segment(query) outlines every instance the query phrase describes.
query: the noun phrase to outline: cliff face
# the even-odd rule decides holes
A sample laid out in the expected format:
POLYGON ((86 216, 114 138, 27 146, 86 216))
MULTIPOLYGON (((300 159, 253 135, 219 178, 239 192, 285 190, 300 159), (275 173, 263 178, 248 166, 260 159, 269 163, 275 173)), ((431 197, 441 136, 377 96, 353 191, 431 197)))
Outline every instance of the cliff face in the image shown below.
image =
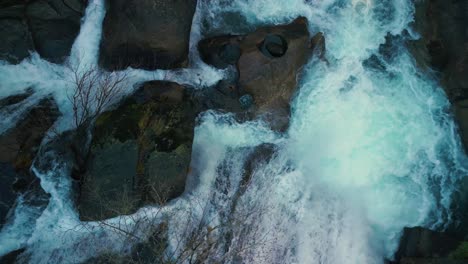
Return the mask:
MULTIPOLYGON (((410 51, 422 69, 433 72, 443 88, 452 104, 454 116, 457 122, 461 139, 466 151, 468 150, 468 24, 468 1, 461 1, 429 0, 425 1, 415 1, 416 13, 413 28, 420 35, 419 39, 408 43, 410 51)), ((437 264, 455 264, 468 262, 467 242, 463 241, 468 233, 466 222, 468 218, 467 210, 468 200, 468 181, 464 179, 456 196, 457 209, 454 216, 461 221, 457 224, 451 226, 447 232, 441 233, 418 227, 405 229, 396 257, 397 263, 406 264, 430 263, 437 264)))
POLYGON ((410 43, 410 49, 420 65, 425 68, 431 68, 436 71, 436 74, 439 78, 442 86, 445 90, 449 100, 453 103, 455 116, 459 125, 461 137, 466 149, 468 149, 468 27, 468 1, 462 1, 427 0, 429 1, 415 1, 416 11, 413 27, 416 32, 420 34, 421 38, 410 43))

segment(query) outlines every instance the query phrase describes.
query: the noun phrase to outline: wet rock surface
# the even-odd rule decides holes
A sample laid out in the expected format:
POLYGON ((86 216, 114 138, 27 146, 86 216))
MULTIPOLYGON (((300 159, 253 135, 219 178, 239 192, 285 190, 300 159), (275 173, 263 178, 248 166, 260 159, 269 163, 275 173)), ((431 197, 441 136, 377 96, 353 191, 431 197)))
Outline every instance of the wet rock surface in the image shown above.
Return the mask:
POLYGON ((78 206, 81 218, 88 220, 104 219, 113 216, 132 213, 144 204, 163 203, 184 193, 186 178, 190 170, 191 152, 196 118, 200 112, 210 109, 218 111, 235 113, 240 122, 262 116, 274 129, 282 131, 287 128, 289 120, 289 104, 296 90, 297 80, 302 68, 314 52, 323 55, 325 45, 323 35, 319 33, 310 39, 305 18, 298 18, 289 25, 263 27, 250 34, 239 36, 223 36, 210 38, 200 42, 199 47, 204 60, 218 68, 235 68, 232 75, 214 86, 198 90, 173 83, 157 81, 146 83, 127 99, 115 110, 103 114, 97 119, 86 172, 79 177, 82 183, 78 206))
MULTIPOLYGON (((53 124, 59 115, 57 107, 54 101, 48 97, 39 102, 39 104, 28 111, 15 127, 8 130, 0 136, 0 178, 2 182, 0 186, 0 223, 3 223, 8 212, 15 202, 18 193, 25 193, 33 190, 40 191, 39 182, 35 175, 29 170, 38 151, 45 134, 53 124)), ((20 98, 24 96, 14 96, 3 99, 2 102, 17 103, 20 98)))
POLYGON ((100 61, 102 66, 108 69, 122 69, 130 66, 136 68, 154 69, 159 68, 164 69, 181 67, 186 65, 188 52, 191 25, 197 2, 196 0, 148 0, 138 1, 117 0, 108 2, 108 10, 104 22, 100 61))
POLYGON ((12 63, 17 63, 29 56, 30 52, 37 51, 41 57, 50 61, 60 63, 70 54, 71 47, 80 30, 80 21, 83 14, 86 0, 44 0, 28 1, 16 0, 14 1, 6 1, 0 5, 0 37, 3 41, 0 44, 0 59, 8 61, 12 63))
POLYGON ((399 248, 395 255, 396 263, 403 264, 418 264, 423 263, 446 264, 468 263, 468 243, 457 237, 451 234, 433 231, 422 227, 415 227, 411 228, 405 228, 401 238, 399 248))
MULTIPOLYGON (((415 1, 415 20, 412 26, 414 30, 420 34, 420 39, 408 43, 409 48, 420 68, 433 70, 440 83, 452 104, 453 111, 461 139, 466 151, 468 151, 468 33, 466 26, 468 22, 468 3, 464 1, 451 1, 431 0, 429 1, 415 1)), ((467 208, 468 204, 468 181, 466 176, 459 185, 459 191, 455 192, 454 199, 454 217, 458 221, 450 226, 448 231, 460 239, 467 239, 468 228, 466 224, 468 220, 467 208)), ((425 256, 425 260, 411 259, 404 263, 460 263, 453 260, 429 259, 433 256, 425 256)), ((430 236, 428 243, 440 244, 437 237, 430 236)), ((431 250, 437 251, 437 247, 431 250)))
POLYGON ((201 111, 201 105, 194 99, 192 90, 174 83, 162 82, 150 82, 145 84, 116 110, 104 113, 97 119, 87 172, 83 175, 79 206, 81 216, 85 219, 101 219, 121 214, 128 214, 144 204, 159 204, 180 195, 185 190, 185 181, 189 168, 196 115, 201 111))
POLYGON ((285 130, 289 124, 290 103, 295 93, 302 68, 307 62, 315 51, 319 56, 324 54, 325 44, 323 34, 318 33, 311 40, 307 27, 307 22, 305 18, 299 18, 287 25, 262 27, 247 35, 231 36, 222 36, 205 39, 199 43, 199 49, 203 60, 207 63, 219 68, 235 67, 238 74, 237 78, 230 83, 231 89, 238 93, 244 108, 249 108, 252 103, 252 111, 255 116, 264 118, 275 130, 285 130))
POLYGON ((422 37, 418 40, 410 43, 410 49, 421 67, 430 67, 436 70, 440 78, 441 83, 454 107, 455 116, 459 125, 462 139, 466 149, 468 145, 468 112, 466 108, 468 97, 468 32, 465 27, 468 23, 468 3, 465 1, 453 1, 432 0, 428 1, 419 1, 415 2, 416 8, 415 20, 413 27, 422 37))

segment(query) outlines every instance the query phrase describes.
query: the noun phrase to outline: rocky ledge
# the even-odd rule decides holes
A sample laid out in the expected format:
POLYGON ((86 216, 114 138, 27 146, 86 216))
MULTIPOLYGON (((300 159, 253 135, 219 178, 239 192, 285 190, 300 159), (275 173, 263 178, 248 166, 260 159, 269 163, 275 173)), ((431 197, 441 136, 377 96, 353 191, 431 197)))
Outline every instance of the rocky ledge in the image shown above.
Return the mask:
POLYGON ((37 51, 41 57, 53 62, 61 63, 70 53, 71 47, 80 29, 80 22, 87 0, 38 0, 34 1, 20 0, 8 0, 0 2, 0 39, 2 39, 2 45, 0 45, 0 60, 6 60, 12 63, 17 63, 29 56, 29 52, 37 51))
POLYGON ((468 6, 465 1, 455 1, 431 0, 429 1, 415 1, 416 11, 413 27, 420 35, 420 39, 409 43, 410 49, 420 65, 424 68, 430 68, 436 70, 442 86, 444 88, 449 99, 453 104, 455 116, 459 126, 462 140, 467 151, 468 149, 468 33, 466 25, 468 24, 468 6))

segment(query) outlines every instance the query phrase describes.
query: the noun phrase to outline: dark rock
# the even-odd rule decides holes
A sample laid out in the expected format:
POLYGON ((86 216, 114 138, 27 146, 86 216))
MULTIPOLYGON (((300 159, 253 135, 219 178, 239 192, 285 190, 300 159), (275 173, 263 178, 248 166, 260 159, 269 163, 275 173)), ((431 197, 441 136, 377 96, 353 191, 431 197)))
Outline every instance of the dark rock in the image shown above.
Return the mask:
POLYGON ((270 58, 276 58, 281 57, 286 53, 288 46, 288 45, 285 39, 280 35, 278 35, 268 34, 259 46, 260 51, 266 56, 270 58))
POLYGON ((253 97, 247 93, 239 98, 239 103, 240 101, 241 106, 243 109, 247 109, 251 107, 253 105, 254 101, 253 97))
POLYGON ((459 128, 460 135, 464 144, 466 150, 468 147, 468 99, 463 99, 465 100, 459 100, 453 103, 455 114, 459 128))
POLYGON ((228 66, 233 64, 237 64, 239 58, 242 52, 240 48, 240 44, 239 42, 243 36, 232 36, 228 35, 226 36, 220 36, 201 40, 198 46, 200 53, 201 58, 207 63, 221 69, 227 68, 228 66), (226 56, 226 49, 232 50, 229 52, 229 56, 226 56), (234 50, 239 50, 239 54, 238 56, 234 50))
POLYGON ((8 96, 0 99, 0 109, 1 109, 7 106, 11 106, 17 104, 21 102, 27 98, 32 94, 32 90, 27 90, 26 92, 19 94, 8 96))
POLYGON ((71 1, 53 0, 40 0, 29 3, 26 9, 26 14, 34 42, 36 50, 42 57, 53 62, 62 62, 65 57, 69 56, 73 43, 79 32, 82 13, 84 6, 79 0, 74 1, 74 7, 66 4, 71 1), (77 11, 75 8, 79 8, 77 11))
POLYGON ((448 234, 434 231, 420 227, 416 227, 412 228, 405 228, 402 238, 401 237, 399 248, 395 256, 397 260, 404 258, 446 258, 460 245, 462 241, 448 234))
POLYGON ((17 257, 26 250, 23 248, 24 249, 19 249, 9 253, 6 255, 2 257, 0 257, 0 263, 7 264, 13 264, 17 263, 17 257))
POLYGON ((275 154, 277 150, 276 146, 274 144, 264 143, 254 148, 255 149, 249 154, 244 166, 243 185, 247 185, 248 181, 249 183, 254 173, 258 168, 262 168, 271 161, 275 154))
POLYGON ((29 32, 28 26, 25 22, 20 19, 0 19, 0 38, 2 41, 0 45, 0 59, 8 61, 14 63, 18 63, 25 58, 29 56, 29 51, 33 50, 34 48, 33 42, 29 32))
POLYGON ((203 105, 203 109, 211 109, 220 111, 225 112, 229 112, 238 113, 242 111, 242 107, 240 99, 240 94, 234 80, 221 80, 216 86, 203 89, 201 91, 197 91, 199 96, 204 99, 200 101, 203 105))
POLYGON ((83 219, 102 219, 121 214, 129 214, 144 204, 153 203, 163 203, 180 195, 185 190, 185 181, 189 168, 196 115, 201 111, 200 104, 193 98, 193 92, 184 87, 174 83, 160 82, 150 82, 144 85, 138 91, 115 110, 104 113, 97 119, 87 173, 83 180, 79 205, 80 214, 83 219))
POLYGON ((54 101, 50 97, 42 100, 39 104, 31 109, 22 120, 18 123, 16 127, 10 129, 0 136, 0 177, 2 180, 1 190, 0 223, 3 223, 5 216, 15 200, 18 192, 24 192, 35 188, 39 188, 37 178, 29 170, 36 155, 42 140, 49 128, 53 125, 59 114, 58 109, 54 101))
POLYGON ((287 128, 289 121, 290 102, 296 91, 297 80, 302 68, 315 51, 322 59, 325 51, 325 44, 323 34, 319 33, 310 39, 306 19, 299 18, 288 25, 262 27, 249 34, 241 36, 225 36, 215 37, 203 40, 199 44, 199 49, 202 59, 207 63, 219 68, 225 68, 232 64, 231 60, 226 60, 222 55, 226 47, 240 47, 240 55, 237 61, 238 79, 232 83, 240 97, 246 94, 251 95, 255 104, 254 116, 261 117, 268 121, 273 129, 282 131, 287 128))
POLYGON ((221 49, 220 48, 219 58, 225 63, 232 65, 236 63, 240 57, 241 53, 241 51, 239 45, 229 43, 224 45, 223 45, 221 49))
POLYGON ((10 209, 13 205, 16 199, 17 194, 13 188, 13 185, 15 181, 16 174, 13 165, 9 163, 4 162, 0 162, 0 179, 2 183, 0 186, 0 226, 2 226, 5 219, 10 209))
POLYGON ((467 260, 459 260, 447 258, 404 258, 398 263, 403 264, 467 264, 468 262, 467 260))
POLYGON ((122 69, 130 66, 136 68, 154 69, 159 68, 165 69, 185 66, 187 59, 190 33, 192 20, 196 6, 197 0, 143 0, 139 1, 115 0, 109 2, 108 11, 104 21, 100 60, 103 67, 110 69, 122 69))
POLYGON ((16 1, 8 1, 0 6, 0 36, 3 41, 0 44, 0 59, 6 60, 12 63, 16 63, 29 56, 29 51, 37 51, 44 58, 53 62, 63 62, 64 58, 69 56, 72 45, 79 32, 80 26, 80 21, 84 11, 86 1, 82 0, 50 0, 22 1, 18 0, 16 1))
POLYGON ((416 31, 420 33, 421 39, 409 43, 409 47, 417 61, 419 66, 423 68, 433 68, 440 72, 441 83, 445 90, 449 98, 454 104, 456 120, 459 122, 463 143, 468 151, 468 132, 467 128, 468 120, 465 115, 464 105, 465 105, 464 99, 468 99, 468 31, 465 29, 468 22, 468 3, 465 1, 454 1, 433 0, 429 1, 419 1, 415 2, 416 9, 415 20, 413 26, 416 31))

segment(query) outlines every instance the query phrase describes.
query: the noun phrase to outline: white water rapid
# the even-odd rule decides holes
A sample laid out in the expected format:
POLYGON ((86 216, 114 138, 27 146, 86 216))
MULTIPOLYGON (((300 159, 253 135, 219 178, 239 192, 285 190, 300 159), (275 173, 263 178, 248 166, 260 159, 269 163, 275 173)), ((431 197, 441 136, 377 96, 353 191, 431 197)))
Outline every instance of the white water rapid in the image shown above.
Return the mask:
MULTIPOLYGON (((192 157, 192 169, 184 195, 163 208, 145 207, 133 215, 108 219, 104 223, 81 223, 72 201, 69 163, 51 150, 36 159, 53 159, 53 166, 45 171, 35 164, 32 169, 41 180, 41 186, 51 197, 46 209, 38 209, 23 203, 19 196, 14 213, 0 233, 0 256, 24 247, 23 259, 31 263, 79 263, 105 252, 128 253, 137 241, 122 241, 109 225, 125 226, 126 230, 138 230, 144 239, 148 227, 142 219, 159 222, 164 216, 169 217, 169 251, 176 251, 182 223, 189 212, 194 218, 219 222, 228 215, 232 217, 249 214, 238 227, 234 227, 224 243, 232 245, 241 241, 252 242, 245 254, 247 263, 383 263, 384 258, 393 258, 403 227, 419 225, 442 229, 453 220, 450 209, 457 181, 467 173, 468 165, 450 110, 450 105, 442 89, 430 73, 420 71, 405 46, 405 39, 419 37, 410 28, 414 13, 413 0, 199 0, 192 28, 190 68, 170 71, 126 70, 130 77, 127 94, 139 83, 150 80, 169 80, 203 89, 224 78, 224 72, 213 69, 199 60, 195 47, 198 40, 212 32, 238 33, 258 25, 287 23, 301 15, 308 19, 310 33, 323 32, 326 40, 326 63, 312 59, 304 69, 292 107, 291 126, 285 134, 274 133, 258 120, 239 124, 232 116, 211 111, 203 113, 195 134, 192 157), (251 184, 239 193, 244 166, 259 145, 274 148, 272 157, 253 166, 251 184), (237 13, 242 27, 226 18, 237 13), (198 204, 207 204, 209 208, 198 209, 198 204), (387 41, 387 51, 378 48, 387 41), (237 209, 232 211, 234 200, 237 209)), ((16 66, 0 61, 0 98, 20 93, 31 87, 35 93, 13 111, 0 112, 0 134, 14 126, 24 113, 46 95, 52 95, 63 113, 55 125, 61 132, 71 128, 71 107, 68 101, 70 66, 91 67, 97 65, 101 32, 105 9, 103 0, 90 0, 81 28, 66 65, 52 64, 33 54, 16 66)), ((215 261, 222 245, 211 256, 215 261)), ((227 263, 235 263, 234 259, 223 259, 227 263)))

